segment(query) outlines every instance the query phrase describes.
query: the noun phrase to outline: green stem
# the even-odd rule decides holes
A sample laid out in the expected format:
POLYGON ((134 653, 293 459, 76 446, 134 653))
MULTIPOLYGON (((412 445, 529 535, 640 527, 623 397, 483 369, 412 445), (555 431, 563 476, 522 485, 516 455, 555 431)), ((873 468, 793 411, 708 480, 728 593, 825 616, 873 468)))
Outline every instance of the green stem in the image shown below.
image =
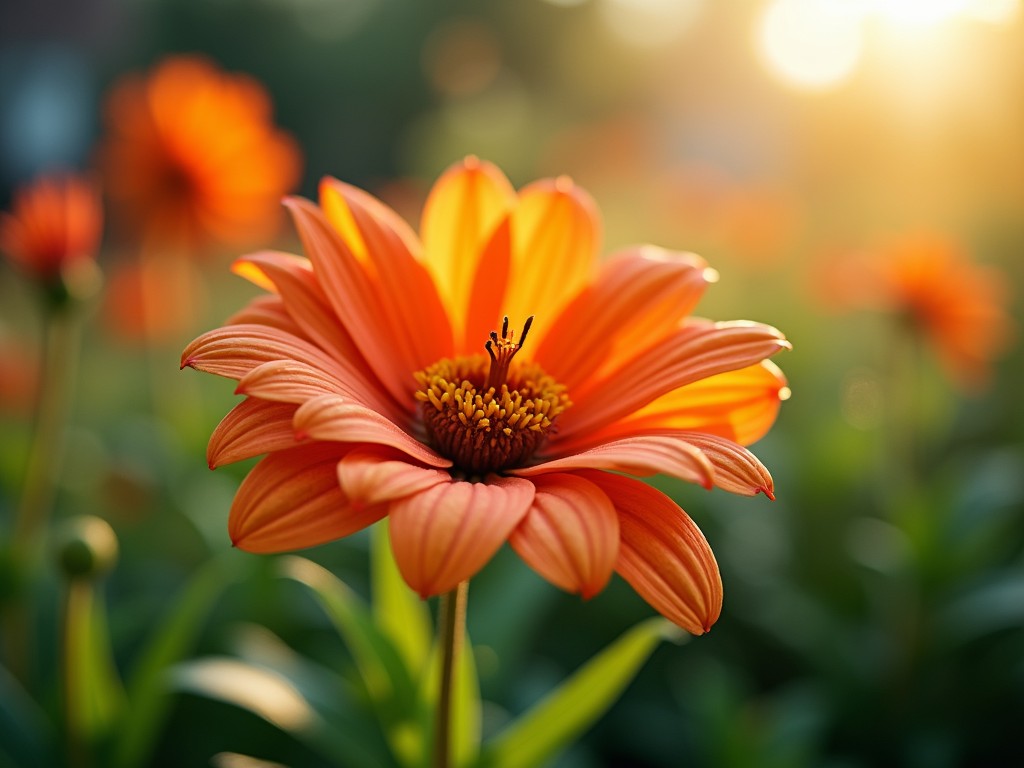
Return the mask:
POLYGON ((2 606, 3 640, 11 673, 27 684, 33 664, 34 641, 31 635, 34 610, 23 591, 33 580, 42 555, 42 544, 51 513, 55 482, 58 472, 65 419, 77 363, 78 352, 79 318, 75 306, 50 306, 45 317, 44 361, 33 435, 22 488, 22 493, 9 544, 9 566, 16 581, 14 593, 9 596, 9 602, 2 606))
POLYGON ((78 319, 74 307, 66 307, 51 310, 47 316, 45 359, 34 433, 23 486, 21 501, 13 533, 12 542, 16 553, 32 554, 47 524, 52 504, 54 481, 57 476, 64 423, 78 356, 78 319))
POLYGON ((437 768, 450 768, 451 707, 454 684, 454 671, 465 633, 466 606, 468 591, 468 582, 462 582, 455 589, 441 597, 439 621, 440 629, 440 642, 442 655, 441 676, 435 722, 435 734, 432 767, 437 768))

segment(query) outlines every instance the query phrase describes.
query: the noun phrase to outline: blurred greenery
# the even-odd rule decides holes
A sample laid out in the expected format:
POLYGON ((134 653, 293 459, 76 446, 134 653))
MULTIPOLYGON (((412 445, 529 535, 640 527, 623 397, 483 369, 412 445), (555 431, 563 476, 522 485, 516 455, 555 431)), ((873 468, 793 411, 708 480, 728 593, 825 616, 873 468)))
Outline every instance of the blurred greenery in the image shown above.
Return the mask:
MULTIPOLYGON (((756 41, 768 0, 732 3, 607 0, 419 3, 412 0, 46 0, 0 7, 0 208, 8 209, 14 187, 52 165, 92 168, 104 97, 114 80, 174 52, 202 52, 230 71, 249 72, 268 87, 277 123, 296 137, 306 158, 300 193, 311 196, 326 173, 372 190, 414 221, 428 183, 448 164, 470 152, 497 162, 516 184, 567 172, 592 193, 605 216, 605 252, 641 240, 704 254, 722 276, 698 308, 704 316, 766 321, 785 331, 795 350, 779 359, 793 392, 771 433, 753 448, 775 477, 777 501, 738 497, 653 477, 699 523, 719 558, 726 592, 723 615, 709 634, 682 645, 659 644, 612 709, 552 764, 562 768, 629 766, 909 766, 1012 766, 1024 759, 1019 731, 1024 695, 1024 365, 1018 344, 995 360, 989 387, 966 394, 949 381, 928 347, 909 351, 901 324, 881 312, 838 313, 817 279, 832 254, 870 249, 895 233, 935 230, 965 244, 976 261, 1000 268, 1018 328, 1024 272, 1024 13, 1017 2, 986 4, 1014 10, 1001 24, 967 17, 890 24, 881 16, 865 20, 859 65, 844 82, 808 91, 779 78, 756 41)), ((89 583, 94 610, 103 611, 121 692, 109 694, 118 719, 97 725, 104 766, 261 765, 230 761, 246 755, 291 766, 389 765, 396 725, 414 716, 413 679, 385 720, 369 713, 374 664, 422 666, 393 617, 360 613, 359 625, 375 641, 339 640, 340 616, 280 575, 296 561, 230 552, 226 510, 251 461, 210 472, 203 457, 210 430, 236 401, 230 382, 177 370, 180 351, 192 337, 220 322, 255 292, 226 269, 239 250, 223 250, 198 264, 202 290, 171 334, 146 346, 117 332, 101 295, 83 309, 83 346, 56 486, 55 521, 95 514, 114 527, 121 555, 112 572, 89 583), (301 727, 264 708, 291 696, 313 708, 301 727), (254 704, 256 685, 277 692, 254 704)), ((479 684, 481 737, 486 745, 592 657, 653 613, 619 578, 589 602, 570 597, 544 582, 505 548, 471 585, 468 620, 479 684)), ((73 591, 49 554, 32 584, 16 583, 8 561, 0 562, 3 599, 23 591, 34 642, 23 673, 0 667, 0 766, 86 765, 67 749, 61 691, 63 607, 73 591)), ((0 275, 0 536, 10 532, 31 444, 32 411, 45 324, 28 280, 5 264, 0 275)), ((360 604, 392 587, 371 566, 372 536, 368 532, 304 553, 360 604)), ((112 220, 100 262, 105 269, 135 255, 112 220)), ((423 614, 408 620, 419 637, 430 622, 423 614)), ((278 246, 299 252, 294 236, 284 230, 278 246)))

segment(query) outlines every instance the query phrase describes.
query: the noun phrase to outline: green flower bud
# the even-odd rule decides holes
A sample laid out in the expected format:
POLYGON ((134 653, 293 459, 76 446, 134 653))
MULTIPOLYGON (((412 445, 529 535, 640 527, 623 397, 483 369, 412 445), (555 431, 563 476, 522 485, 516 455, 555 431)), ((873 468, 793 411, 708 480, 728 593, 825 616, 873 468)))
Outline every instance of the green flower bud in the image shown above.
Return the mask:
POLYGON ((116 563, 118 554, 118 540, 111 526, 104 520, 96 516, 82 515, 69 520, 60 529, 57 536, 56 553, 61 570, 69 579, 79 578, 94 579, 110 571, 116 563))

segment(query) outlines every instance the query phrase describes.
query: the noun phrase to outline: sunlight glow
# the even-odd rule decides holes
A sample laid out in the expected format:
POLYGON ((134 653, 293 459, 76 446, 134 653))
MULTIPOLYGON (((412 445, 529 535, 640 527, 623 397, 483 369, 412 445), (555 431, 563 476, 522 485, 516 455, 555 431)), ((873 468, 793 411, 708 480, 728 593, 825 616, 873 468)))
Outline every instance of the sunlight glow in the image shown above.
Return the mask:
POLYGON ((843 4, 818 0, 776 0, 766 10, 758 30, 758 47, 771 71, 786 83, 802 89, 821 90, 836 86, 851 75, 859 61, 862 49, 862 32, 859 17, 844 8, 843 4))
POLYGON ((770 71, 786 84, 800 89, 821 91, 835 88, 847 80, 856 70, 864 52, 866 35, 876 42, 879 30, 884 44, 897 46, 897 58, 929 68, 950 58, 952 45, 960 28, 973 22, 1008 25, 1020 17, 1021 0, 770 0, 756 30, 757 45, 770 71))

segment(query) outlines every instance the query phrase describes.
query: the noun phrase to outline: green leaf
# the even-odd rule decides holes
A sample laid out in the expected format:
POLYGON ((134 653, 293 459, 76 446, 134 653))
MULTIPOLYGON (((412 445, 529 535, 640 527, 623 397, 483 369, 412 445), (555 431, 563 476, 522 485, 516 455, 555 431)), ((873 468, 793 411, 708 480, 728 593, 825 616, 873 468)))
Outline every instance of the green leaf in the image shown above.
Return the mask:
POLYGON ((228 703, 247 710, 294 737, 336 764, 361 768, 378 768, 386 758, 366 747, 358 728, 348 726, 336 717, 331 723, 326 722, 300 691, 286 676, 275 670, 227 657, 210 657, 180 663, 172 670, 172 679, 176 688, 228 703))
POLYGON ((402 658, 412 679, 418 679, 429 658, 433 634, 429 610, 426 603, 405 583, 397 567, 392 552, 386 523, 378 523, 372 531, 372 553, 371 564, 373 617, 378 627, 391 641, 402 658))
POLYGON ((170 703, 166 678, 167 670, 189 653, 204 622, 222 591, 238 577, 236 552, 229 552, 206 563, 173 604, 160 625, 154 630, 128 678, 128 699, 132 705, 125 711, 113 750, 113 767, 124 768, 144 764, 155 745, 159 727, 167 713, 170 703))
POLYGON ((373 622, 369 609, 355 593, 326 569, 302 557, 290 556, 278 561, 281 574, 310 588, 339 633, 351 653, 370 700, 387 735, 393 746, 403 739, 416 715, 416 688, 406 666, 392 642, 373 622))
POLYGON ((556 755, 589 728, 603 715, 632 679, 660 641, 666 639, 678 641, 685 636, 678 628, 661 618, 654 618, 635 626, 594 657, 544 699, 510 725, 485 746, 479 765, 491 768, 535 768, 556 755))
POLYGON ((124 710, 125 694, 113 661, 105 610, 92 582, 84 579, 73 579, 68 582, 65 606, 64 668, 65 697, 69 735, 73 748, 88 750, 93 748, 107 735, 118 716, 124 710))

